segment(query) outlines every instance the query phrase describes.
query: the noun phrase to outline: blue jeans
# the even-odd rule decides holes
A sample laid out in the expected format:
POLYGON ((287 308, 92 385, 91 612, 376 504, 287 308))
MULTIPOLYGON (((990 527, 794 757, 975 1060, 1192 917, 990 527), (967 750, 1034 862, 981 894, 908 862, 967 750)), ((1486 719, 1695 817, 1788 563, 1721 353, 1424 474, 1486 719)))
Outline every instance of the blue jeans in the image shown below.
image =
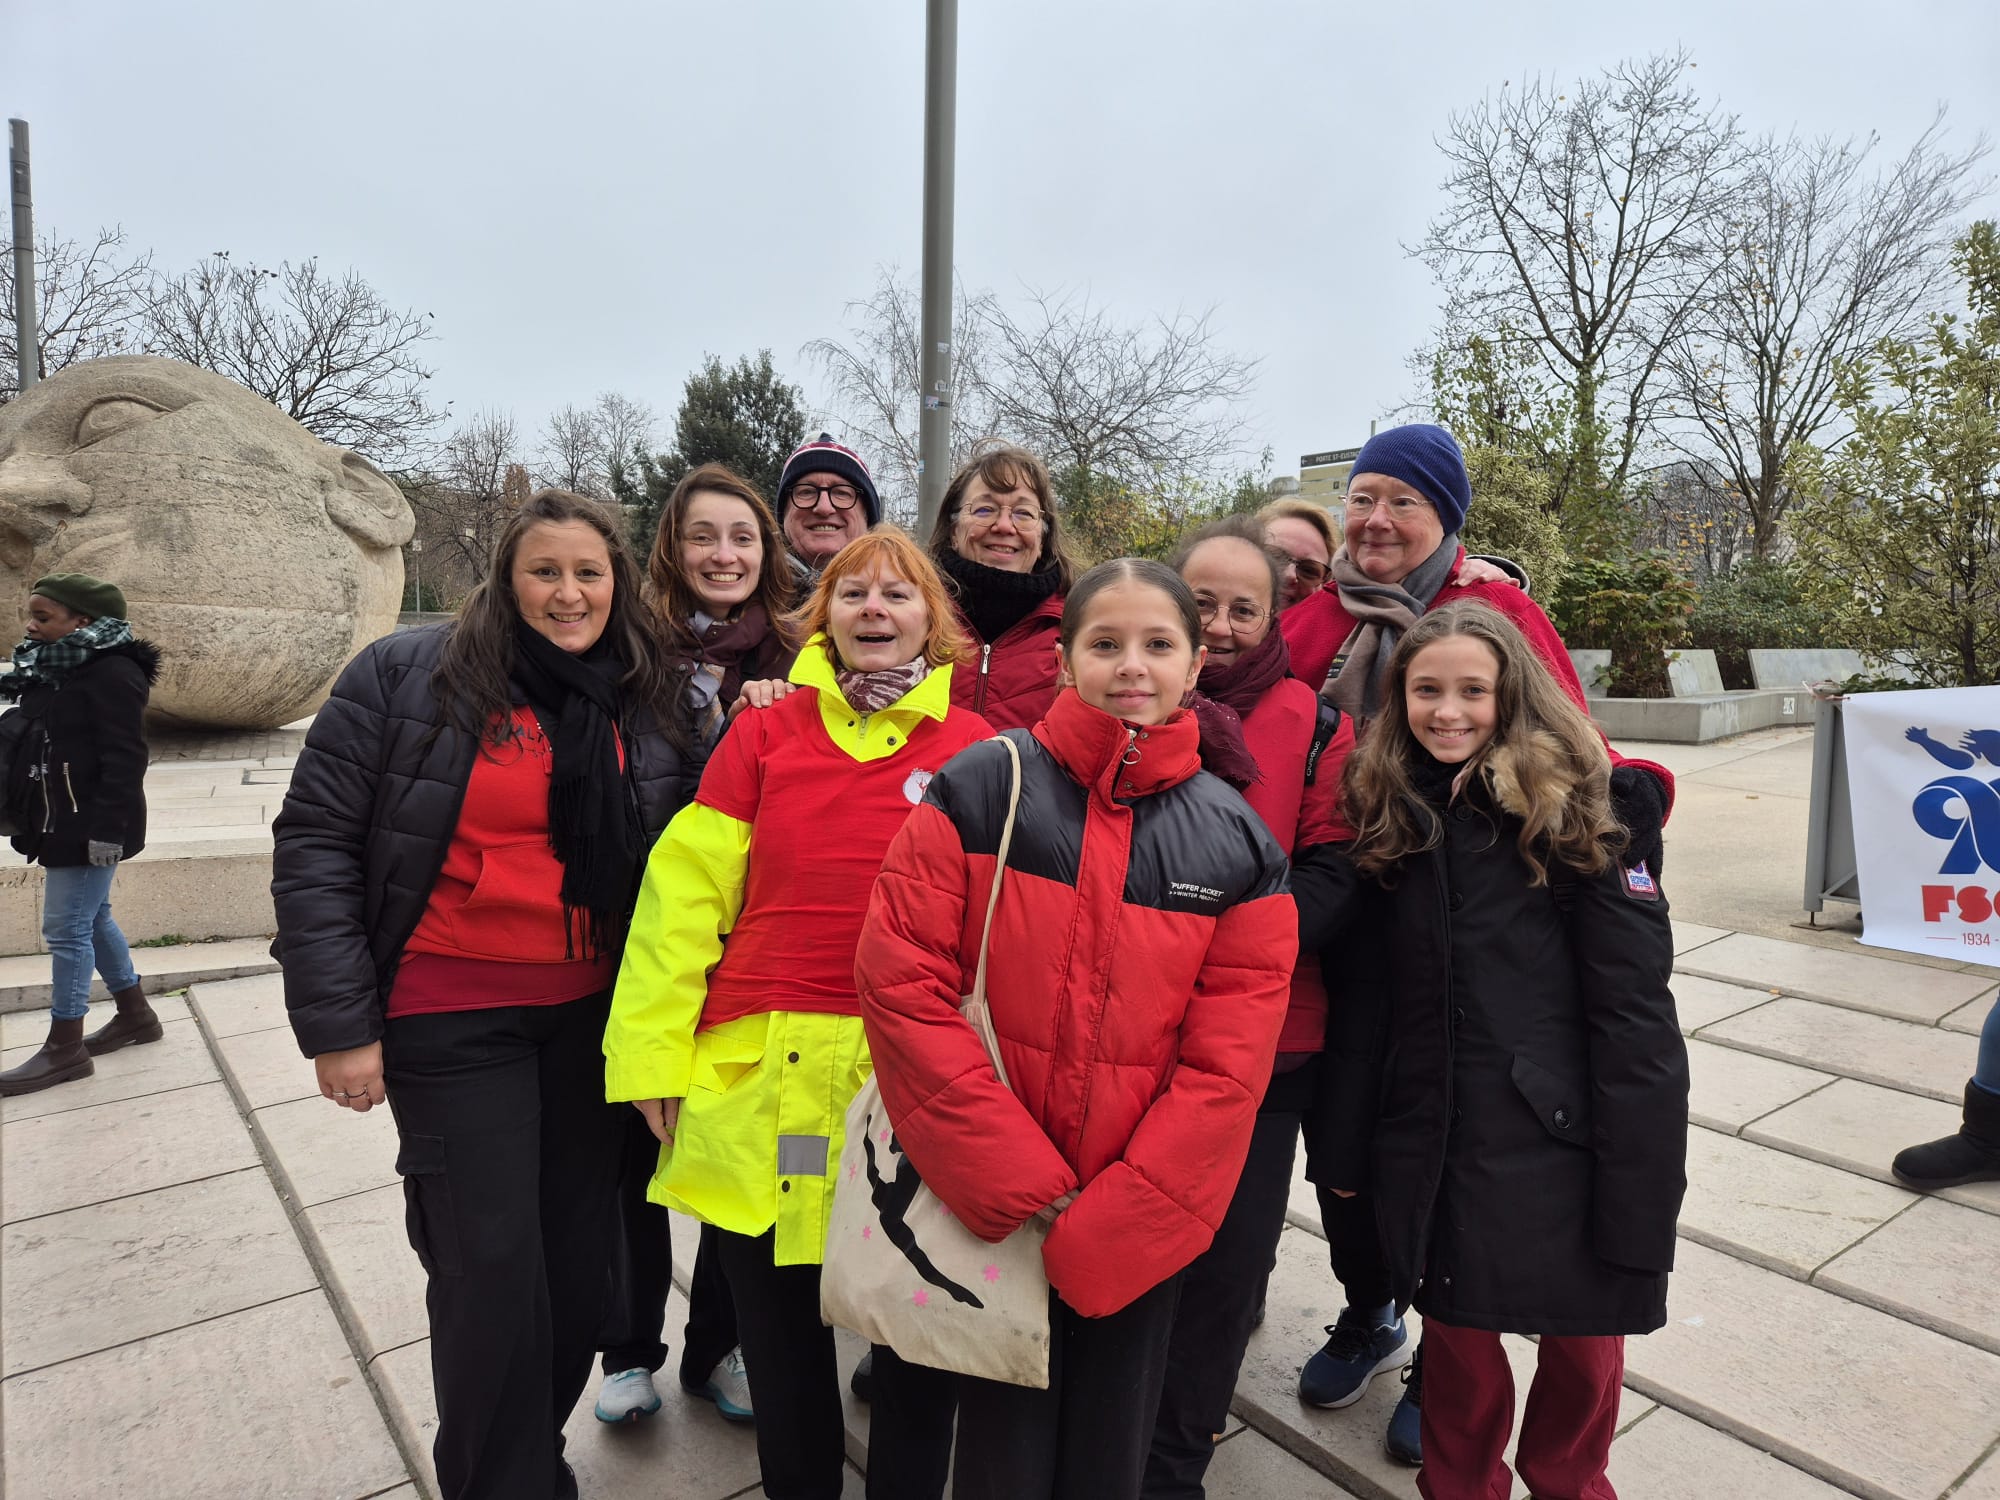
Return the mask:
POLYGON ((52 1013, 55 1020, 75 1020, 87 1014, 93 967, 114 993, 138 984, 125 938, 112 917, 109 894, 117 866, 86 866, 45 868, 42 926, 42 936, 52 955, 52 1013))
POLYGON ((1988 1092, 2000 1095, 2000 999, 1996 999, 1983 1023, 1973 1083, 1988 1092))

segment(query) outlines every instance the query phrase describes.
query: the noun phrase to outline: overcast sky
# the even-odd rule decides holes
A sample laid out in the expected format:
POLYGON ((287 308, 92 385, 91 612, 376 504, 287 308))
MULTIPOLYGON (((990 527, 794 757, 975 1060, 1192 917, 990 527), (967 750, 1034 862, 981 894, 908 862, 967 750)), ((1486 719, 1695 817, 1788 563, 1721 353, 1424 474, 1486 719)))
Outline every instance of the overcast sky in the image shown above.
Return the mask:
MULTIPOLYGON (((800 345, 840 329, 845 304, 868 293, 880 265, 920 266, 924 7, 920 0, 662 0, 625 4, 507 0, 198 0, 178 7, 134 0, 0 0, 0 110, 32 123, 38 229, 76 237, 115 222, 172 269, 219 248, 264 263, 308 257, 361 271, 389 300, 435 314, 437 390, 461 414, 501 407, 531 432, 555 406, 619 389, 669 415, 700 356, 772 349, 779 368, 820 394, 800 345)), ((1282 474, 1306 451, 1354 444, 1411 390, 1404 362, 1434 321, 1438 298, 1425 269, 1405 255, 1439 205, 1437 136, 1451 111, 1535 72, 1570 79, 1625 57, 1687 45, 1701 89, 1753 128, 1883 136, 1884 155, 1900 154, 1946 102, 1954 144, 2000 136, 2000 8, 1989 0, 1769 3, 1414 5, 961 0, 956 261, 965 283, 1013 298, 1024 285, 1085 290, 1127 319, 1213 305, 1222 342, 1264 361, 1250 412, 1252 446, 1270 443, 1282 474)))

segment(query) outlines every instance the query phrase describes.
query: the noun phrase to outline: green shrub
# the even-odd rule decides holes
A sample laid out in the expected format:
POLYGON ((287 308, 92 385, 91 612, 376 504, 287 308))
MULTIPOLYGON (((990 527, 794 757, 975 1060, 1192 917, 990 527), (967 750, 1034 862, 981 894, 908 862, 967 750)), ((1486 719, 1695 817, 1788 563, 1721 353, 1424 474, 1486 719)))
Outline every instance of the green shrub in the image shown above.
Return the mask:
POLYGON ((1521 459, 1489 445, 1469 448, 1465 456, 1473 499, 1461 537, 1470 553, 1508 557, 1528 570, 1534 595, 1542 601, 1557 597, 1570 564, 1570 554, 1557 517, 1549 510, 1550 483, 1546 476, 1521 459))
POLYGON ((1694 586, 1660 553, 1646 553, 1617 558, 1574 561, 1549 611, 1567 646, 1609 649, 1612 654, 1605 685, 1608 696, 1658 698, 1671 696, 1665 652, 1687 644, 1687 623, 1697 598, 1694 586))
POLYGON ((1802 649, 1826 646, 1820 615, 1806 601, 1793 568, 1788 564, 1752 559, 1739 564, 1732 572, 1703 586, 1687 627, 1692 646, 1714 650, 1725 689, 1753 688, 1747 653, 1749 649, 1802 649))

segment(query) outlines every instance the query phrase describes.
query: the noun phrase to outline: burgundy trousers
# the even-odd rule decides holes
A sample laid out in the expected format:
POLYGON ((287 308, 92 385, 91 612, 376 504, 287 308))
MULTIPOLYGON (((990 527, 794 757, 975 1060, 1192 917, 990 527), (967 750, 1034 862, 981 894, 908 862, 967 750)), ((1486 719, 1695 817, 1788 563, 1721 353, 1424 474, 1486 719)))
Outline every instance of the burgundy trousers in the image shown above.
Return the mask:
MULTIPOLYGON (((1513 1422, 1515 1392, 1510 1366, 1499 1334, 1426 1319, 1423 1327, 1422 1466, 1417 1485, 1424 1500, 1509 1500, 1512 1474, 1504 1460, 1513 1422)), ((1537 1370, 1525 1406, 1514 1459, 1533 1500, 1616 1500, 1605 1470, 1616 1427, 1624 1362, 1624 1338, 1540 1336, 1537 1370)))

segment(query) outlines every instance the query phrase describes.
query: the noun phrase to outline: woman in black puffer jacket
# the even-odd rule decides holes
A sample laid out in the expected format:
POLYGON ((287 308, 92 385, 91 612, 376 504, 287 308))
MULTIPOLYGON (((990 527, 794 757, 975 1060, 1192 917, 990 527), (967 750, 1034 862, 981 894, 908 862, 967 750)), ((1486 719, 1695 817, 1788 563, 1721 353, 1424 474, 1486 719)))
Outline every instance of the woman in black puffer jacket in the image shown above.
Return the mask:
POLYGON ((133 970, 127 944, 111 913, 109 894, 117 866, 144 846, 146 813, 143 784, 148 758, 141 724, 160 658, 155 647, 133 635, 118 587, 83 574, 56 574, 39 579, 29 600, 26 637, 14 654, 13 671, 0 693, 19 700, 20 736, 7 767, 6 803, 16 851, 44 867, 42 932, 52 958, 51 1029, 37 1054, 0 1076, 0 1097, 30 1093, 93 1074, 93 1057, 125 1045, 155 1041, 164 1034, 133 970), (118 1014, 88 1037, 82 1035, 94 967, 114 996, 118 1014))
POLYGON ((491 1500, 539 1500, 576 1493, 560 1430, 586 1380, 604 1302, 612 1195, 624 1109, 604 1102, 602 1034, 639 875, 653 839, 694 788, 693 738, 617 520, 604 506, 560 491, 541 491, 508 519, 487 574, 453 624, 393 636, 370 645, 343 673, 312 727, 274 830, 274 892, 290 1022, 330 1101, 360 1112, 387 1101, 396 1115, 412 1245, 428 1273, 433 1375, 440 1421, 434 1450, 441 1494, 491 1500))

